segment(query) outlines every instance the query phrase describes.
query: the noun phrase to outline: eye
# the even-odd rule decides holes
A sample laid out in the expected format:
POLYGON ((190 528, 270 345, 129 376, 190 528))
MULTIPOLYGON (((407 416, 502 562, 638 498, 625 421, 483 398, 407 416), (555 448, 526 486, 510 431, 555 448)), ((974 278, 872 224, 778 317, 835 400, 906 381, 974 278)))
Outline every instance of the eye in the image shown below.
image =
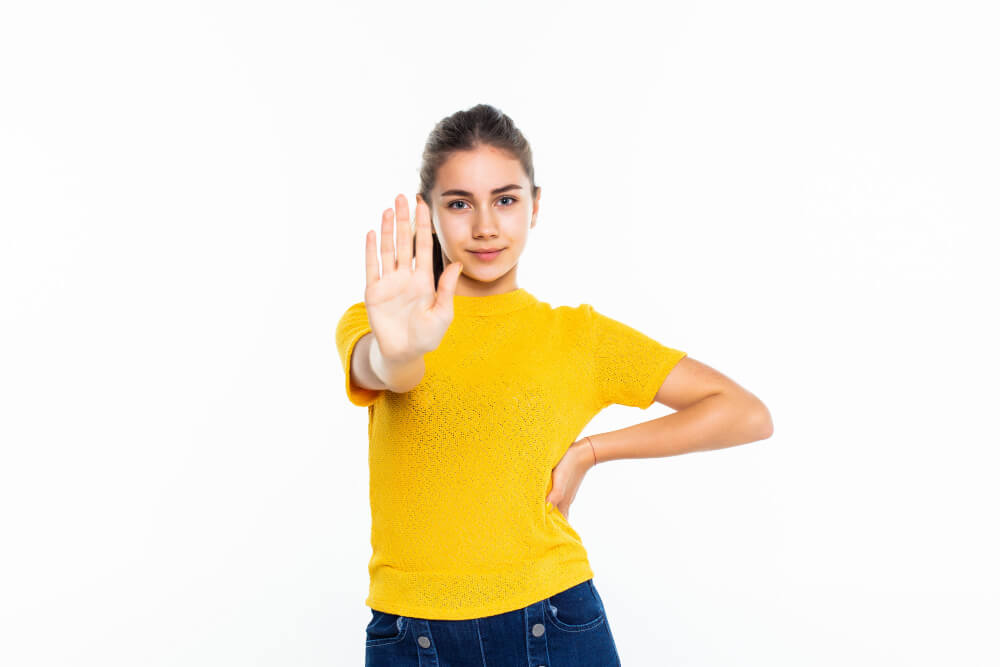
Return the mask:
MULTIPOLYGON (((458 207, 454 207, 453 204, 459 204, 457 203, 465 204, 464 200, 454 200, 447 205, 447 207, 454 210, 458 210, 458 207)), ((500 198, 501 201, 506 199, 512 202, 504 207, 512 206, 517 200, 516 198, 509 196, 505 195, 500 198)))

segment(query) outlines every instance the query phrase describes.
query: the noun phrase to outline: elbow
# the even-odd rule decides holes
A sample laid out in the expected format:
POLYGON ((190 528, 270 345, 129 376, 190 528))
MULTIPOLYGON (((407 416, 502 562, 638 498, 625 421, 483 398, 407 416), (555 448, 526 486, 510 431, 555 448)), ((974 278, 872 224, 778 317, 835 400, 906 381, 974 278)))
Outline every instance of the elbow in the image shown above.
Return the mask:
POLYGON ((729 445, 745 444, 770 438, 773 434, 773 423, 770 412, 766 405, 750 392, 742 392, 738 395, 728 395, 729 400, 726 411, 727 416, 728 432, 725 438, 729 445))
POLYGON ((764 403, 751 394, 745 393, 738 401, 738 418, 734 421, 738 426, 739 433, 738 437, 740 443, 749 443, 770 438, 773 433, 773 424, 770 412, 764 403))
POLYGON ((752 409, 751 427, 752 432, 755 436, 752 441, 768 439, 773 435, 773 423, 770 412, 766 406, 761 402, 757 400, 757 405, 752 409))

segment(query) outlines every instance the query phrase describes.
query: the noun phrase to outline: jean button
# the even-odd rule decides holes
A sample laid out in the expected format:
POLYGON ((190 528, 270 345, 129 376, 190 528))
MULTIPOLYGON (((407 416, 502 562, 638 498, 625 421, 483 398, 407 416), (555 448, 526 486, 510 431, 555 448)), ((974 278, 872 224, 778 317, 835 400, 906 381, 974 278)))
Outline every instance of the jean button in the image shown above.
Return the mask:
POLYGON ((417 641, 421 648, 429 648, 431 641, 425 636, 420 636, 417 641))
POLYGON ((540 623, 536 623, 532 628, 532 633, 535 637, 539 637, 543 635, 545 631, 544 625, 540 623))

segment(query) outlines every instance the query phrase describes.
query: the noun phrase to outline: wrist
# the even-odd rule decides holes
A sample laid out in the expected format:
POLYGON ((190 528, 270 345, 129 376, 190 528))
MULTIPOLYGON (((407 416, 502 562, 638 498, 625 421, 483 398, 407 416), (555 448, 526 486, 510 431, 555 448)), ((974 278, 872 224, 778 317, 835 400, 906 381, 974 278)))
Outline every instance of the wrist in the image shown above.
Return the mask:
POLYGON ((376 338, 373 338, 369 351, 369 361, 373 372, 386 387, 396 393, 406 393, 422 379, 424 372, 424 366, 422 354, 409 358, 387 357, 383 354, 376 338))
POLYGON ((577 456, 582 467, 586 470, 593 468, 599 461, 599 457, 596 456, 596 448, 594 447, 593 440, 590 436, 586 436, 573 445, 577 451, 577 456))

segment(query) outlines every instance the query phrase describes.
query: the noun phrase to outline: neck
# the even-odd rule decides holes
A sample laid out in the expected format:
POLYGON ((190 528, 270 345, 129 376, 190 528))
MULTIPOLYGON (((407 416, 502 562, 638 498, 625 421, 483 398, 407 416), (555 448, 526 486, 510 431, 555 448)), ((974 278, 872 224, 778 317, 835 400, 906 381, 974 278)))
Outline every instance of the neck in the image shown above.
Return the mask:
POLYGON ((478 297, 502 294, 519 289, 516 278, 516 265, 511 271, 497 279, 489 282, 480 281, 468 276, 463 272, 459 277, 455 291, 456 296, 478 297))

